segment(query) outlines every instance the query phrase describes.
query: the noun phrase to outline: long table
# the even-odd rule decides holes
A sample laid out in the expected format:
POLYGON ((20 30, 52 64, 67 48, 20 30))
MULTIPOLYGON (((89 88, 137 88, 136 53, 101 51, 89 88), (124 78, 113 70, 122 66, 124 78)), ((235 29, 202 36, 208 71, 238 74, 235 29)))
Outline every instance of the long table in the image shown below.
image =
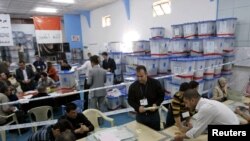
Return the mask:
MULTIPOLYGON (((133 121, 123 125, 124 126, 125 126, 130 130, 136 135, 138 141, 162 141, 166 140, 166 136, 165 136, 159 132, 156 131, 146 126, 135 121, 133 121)), ((78 141, 87 141, 86 138, 81 139, 77 140, 78 141)))

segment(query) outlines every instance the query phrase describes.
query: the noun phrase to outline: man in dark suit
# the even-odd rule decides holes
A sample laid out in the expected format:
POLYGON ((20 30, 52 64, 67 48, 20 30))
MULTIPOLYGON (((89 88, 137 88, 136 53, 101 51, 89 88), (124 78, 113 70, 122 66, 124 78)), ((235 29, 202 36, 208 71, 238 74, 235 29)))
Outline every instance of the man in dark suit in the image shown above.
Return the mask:
POLYGON ((104 58, 102 66, 104 69, 110 72, 114 73, 114 72, 116 68, 116 64, 114 60, 115 59, 110 58, 107 53, 108 52, 103 52, 102 55, 103 59, 104 58))
MULTIPOLYGON (((89 70, 89 76, 88 74, 87 84, 90 85, 90 89, 94 88, 103 87, 105 82, 106 82, 106 72, 104 69, 100 68, 99 63, 98 56, 94 55, 95 56, 91 56, 90 59, 92 67, 93 68, 89 70)), ((106 90, 104 89, 100 89, 102 90, 97 90, 89 92, 89 108, 99 109, 100 111, 105 112, 107 111, 107 107, 105 103, 106 90)))
POLYGON ((35 75, 32 69, 33 68, 27 67, 26 68, 25 63, 24 61, 20 61, 19 63, 19 67, 16 71, 16 80, 20 83, 21 87, 21 88, 23 91, 24 92, 31 90, 34 90, 35 89, 34 78, 35 80, 35 75))

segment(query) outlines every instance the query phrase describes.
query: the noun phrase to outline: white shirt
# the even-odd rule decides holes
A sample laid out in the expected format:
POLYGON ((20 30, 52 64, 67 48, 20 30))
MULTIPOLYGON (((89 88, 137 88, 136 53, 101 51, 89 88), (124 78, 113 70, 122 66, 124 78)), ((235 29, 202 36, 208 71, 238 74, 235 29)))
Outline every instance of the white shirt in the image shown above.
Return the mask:
POLYGON ((18 46, 18 51, 20 52, 24 52, 24 48, 21 44, 21 46, 18 46))
POLYGON ((24 80, 28 80, 28 78, 27 73, 25 68, 24 70, 22 70, 24 78, 24 80))
POLYGON ((202 98, 200 98, 200 99, 197 105, 196 104, 196 109, 197 113, 192 117, 194 121, 193 123, 193 127, 187 132, 186 131, 186 136, 190 138, 194 138, 198 136, 204 132, 207 129, 208 125, 239 125, 239 123, 240 123, 238 118, 234 112, 224 104, 220 102, 213 100, 206 99, 202 98))
POLYGON ((77 69, 79 70, 83 70, 86 75, 87 78, 89 74, 89 70, 92 69, 92 66, 90 61, 89 60, 85 62, 82 66, 77 69))

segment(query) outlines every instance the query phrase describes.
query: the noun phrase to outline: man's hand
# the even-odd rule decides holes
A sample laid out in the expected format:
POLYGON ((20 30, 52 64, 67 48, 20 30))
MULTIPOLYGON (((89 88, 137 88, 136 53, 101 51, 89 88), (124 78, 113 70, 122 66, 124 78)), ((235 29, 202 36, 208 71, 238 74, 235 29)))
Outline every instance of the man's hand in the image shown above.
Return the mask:
POLYGON ((109 68, 106 70, 109 72, 112 70, 109 68))
POLYGON ((156 108, 149 110, 152 112, 156 111, 157 110, 157 106, 158 105, 154 104, 151 106, 156 108))
POLYGON ((174 137, 174 141, 183 141, 184 139, 184 134, 177 132, 179 133, 175 133, 176 136, 174 137))
POLYGON ((81 129, 85 132, 89 131, 89 128, 87 126, 83 125, 81 125, 81 129))
POLYGON ((145 111, 144 106, 140 106, 139 108, 139 112, 142 113, 144 113, 146 110, 145 111))

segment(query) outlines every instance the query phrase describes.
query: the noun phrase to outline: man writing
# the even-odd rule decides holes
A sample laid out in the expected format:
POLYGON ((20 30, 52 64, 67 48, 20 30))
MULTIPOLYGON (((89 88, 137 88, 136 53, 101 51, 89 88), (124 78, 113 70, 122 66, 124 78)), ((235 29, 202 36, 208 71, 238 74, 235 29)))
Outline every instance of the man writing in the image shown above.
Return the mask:
POLYGON ((147 71, 145 67, 146 66, 137 66, 136 71, 136 73, 138 80, 133 83, 129 88, 128 99, 128 103, 134 108, 137 113, 136 116, 136 120, 141 123, 150 127, 156 130, 160 130, 160 117, 157 108, 162 102, 164 99, 164 91, 159 81, 154 79, 147 76, 147 71), (146 107, 154 107, 150 109, 146 107))

